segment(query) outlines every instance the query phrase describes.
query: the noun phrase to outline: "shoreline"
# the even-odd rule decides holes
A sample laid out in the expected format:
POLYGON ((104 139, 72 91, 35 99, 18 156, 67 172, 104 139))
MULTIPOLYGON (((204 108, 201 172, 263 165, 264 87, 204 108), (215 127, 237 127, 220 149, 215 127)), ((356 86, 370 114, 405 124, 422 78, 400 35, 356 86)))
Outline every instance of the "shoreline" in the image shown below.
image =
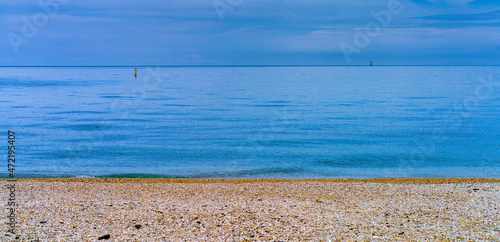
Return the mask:
MULTIPOLYGON (((276 183, 283 182, 287 183, 302 182, 316 182, 339 183, 376 183, 399 184, 446 184, 469 183, 500 183, 500 178, 386 178, 364 179, 347 178, 345 179, 280 179, 266 178, 262 179, 236 178, 15 178, 19 181, 61 182, 76 182, 111 183, 125 183, 130 182, 153 183, 200 183, 204 184, 213 183, 226 183, 231 184, 260 182, 267 183, 276 183)), ((8 179, 0 179, 3 180, 10 180, 8 179)))

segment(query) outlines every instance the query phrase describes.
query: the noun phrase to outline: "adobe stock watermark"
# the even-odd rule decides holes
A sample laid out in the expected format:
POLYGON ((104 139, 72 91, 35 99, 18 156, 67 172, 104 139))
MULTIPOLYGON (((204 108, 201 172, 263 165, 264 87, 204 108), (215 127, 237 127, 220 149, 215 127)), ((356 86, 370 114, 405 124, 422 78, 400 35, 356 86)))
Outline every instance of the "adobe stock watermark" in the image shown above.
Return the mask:
POLYGON ((21 44, 26 44, 38 34, 40 28, 45 27, 49 22, 50 18, 53 18, 59 12, 60 6, 67 4, 71 0, 39 0, 38 4, 41 10, 33 14, 31 18, 26 17, 22 17, 23 25, 20 33, 8 32, 7 37, 11 45, 11 46, 15 53, 19 53, 19 48, 21 44))
POLYGON ((361 50, 365 48, 370 44, 372 39, 380 34, 382 28, 387 26, 391 21, 393 15, 399 14, 403 11, 403 7, 399 0, 390 0, 387 4, 387 10, 382 10, 378 12, 372 11, 370 12, 373 17, 376 21, 371 21, 366 24, 363 28, 357 28, 356 33, 353 39, 353 45, 345 42, 340 43, 339 47, 342 51, 347 62, 351 63, 352 59, 351 58, 352 55, 361 53, 361 50))
POLYGON ((280 134, 284 134, 296 125, 299 117, 285 107, 279 109, 275 109, 273 117, 266 122, 264 127, 260 129, 254 134, 250 135, 238 148, 238 151, 246 154, 246 160, 237 162, 233 161, 225 166, 231 169, 247 165, 255 161, 255 160, 259 154, 262 154, 266 147, 266 143, 269 142, 277 141, 280 134))
POLYGON ((225 20, 224 19, 224 15, 226 12, 230 12, 234 11, 234 8, 240 5, 243 1, 244 0, 214 0, 213 3, 214 8, 221 21, 225 20))
POLYGON ((15 175, 16 165, 16 148, 15 144, 16 140, 16 133, 12 131, 8 130, 7 134, 8 136, 8 148, 7 152, 8 156, 8 161, 7 166, 9 175, 7 180, 8 184, 4 187, 8 188, 9 194, 7 197, 7 211, 8 209, 7 222, 8 228, 7 232, 13 234, 11 235, 16 235, 17 218, 18 217, 16 193, 16 186, 17 180, 15 175))
POLYGON ((138 102, 140 102, 151 95, 151 92, 159 89, 161 83, 165 83, 165 81, 168 77, 164 75, 161 71, 158 65, 154 68, 150 67, 144 68, 146 74, 134 83, 134 86, 127 93, 130 97, 130 99, 124 100, 116 100, 111 103, 110 107, 120 113, 117 117, 120 118, 130 118, 130 114, 134 112, 135 109, 140 109, 140 106, 138 106, 138 102))
MULTIPOLYGON (((458 104, 454 105, 453 109, 448 112, 444 118, 443 123, 445 127, 432 133, 427 139, 418 139, 414 140, 416 147, 408 153, 408 156, 404 157, 399 157, 400 165, 400 174, 406 173, 405 169, 411 168, 415 168, 424 162, 428 158, 433 156, 437 150, 437 145, 448 138, 446 132, 456 131, 463 126, 466 119, 470 118, 472 113, 480 108, 480 102, 490 99, 493 93, 497 92, 493 76, 490 74, 487 78, 479 77, 474 89, 474 94, 466 97, 458 104)), ((489 163, 493 163, 486 156, 489 163)))
POLYGON ((75 145, 68 151, 78 153, 74 155, 70 155, 68 160, 64 160, 62 161, 65 166, 72 169, 76 169, 74 165, 76 161, 72 160, 80 157, 92 156, 99 152, 98 148, 102 147, 106 142, 106 137, 109 133, 106 123, 119 119, 125 120, 131 118, 131 114, 136 110, 141 110, 140 102, 150 97, 152 91, 158 90, 161 84, 164 83, 167 78, 161 70, 159 66, 154 67, 149 67, 138 70, 141 71, 145 71, 138 74, 142 77, 135 80, 132 88, 122 94, 128 95, 129 99, 117 99, 107 105, 109 109, 113 110, 110 116, 100 123, 90 135, 90 139, 86 142, 75 145))

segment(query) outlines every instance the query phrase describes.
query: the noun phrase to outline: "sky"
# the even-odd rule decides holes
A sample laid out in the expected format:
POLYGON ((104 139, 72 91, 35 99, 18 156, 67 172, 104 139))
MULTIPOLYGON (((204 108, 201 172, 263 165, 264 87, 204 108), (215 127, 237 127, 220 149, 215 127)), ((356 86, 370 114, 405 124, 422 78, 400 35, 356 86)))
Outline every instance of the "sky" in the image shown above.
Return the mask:
POLYGON ((376 65, 500 65, 500 1, 496 0, 305 0, 87 0, 0 0, 0 66, 73 66, 96 65, 112 66, 123 65, 131 66, 138 65, 367 65, 371 61, 376 65))

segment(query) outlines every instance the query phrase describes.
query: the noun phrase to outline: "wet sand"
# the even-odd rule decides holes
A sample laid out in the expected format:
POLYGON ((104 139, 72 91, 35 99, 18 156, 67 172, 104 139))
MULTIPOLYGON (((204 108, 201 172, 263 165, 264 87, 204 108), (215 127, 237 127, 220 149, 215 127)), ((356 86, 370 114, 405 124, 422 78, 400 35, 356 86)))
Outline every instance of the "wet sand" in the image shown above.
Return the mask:
MULTIPOLYGON (((19 223, 16 229, 20 241, 97 241, 99 237, 107 235, 103 241, 332 241, 403 241, 426 240, 430 241, 471 240, 499 241, 500 235, 500 179, 413 179, 343 180, 329 179, 307 180, 243 179, 76 179, 40 179, 18 180, 16 198, 19 203, 17 218, 19 223)), ((14 240, 15 236, 6 234, 7 230, 6 222, 7 210, 6 206, 2 218, 3 229, 0 240, 14 240)), ((0 194, 2 205, 7 203, 8 189, 0 194)), ((2 188, 7 184, 7 180, 1 180, 2 188)))

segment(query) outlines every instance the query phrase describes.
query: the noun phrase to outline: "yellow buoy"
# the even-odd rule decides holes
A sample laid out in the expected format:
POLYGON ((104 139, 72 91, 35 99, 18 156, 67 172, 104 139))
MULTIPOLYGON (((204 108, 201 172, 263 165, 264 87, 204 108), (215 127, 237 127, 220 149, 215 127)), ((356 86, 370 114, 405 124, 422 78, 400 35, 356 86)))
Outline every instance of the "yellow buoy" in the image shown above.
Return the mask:
POLYGON ((137 68, 135 68, 135 77, 137 77, 137 68))

